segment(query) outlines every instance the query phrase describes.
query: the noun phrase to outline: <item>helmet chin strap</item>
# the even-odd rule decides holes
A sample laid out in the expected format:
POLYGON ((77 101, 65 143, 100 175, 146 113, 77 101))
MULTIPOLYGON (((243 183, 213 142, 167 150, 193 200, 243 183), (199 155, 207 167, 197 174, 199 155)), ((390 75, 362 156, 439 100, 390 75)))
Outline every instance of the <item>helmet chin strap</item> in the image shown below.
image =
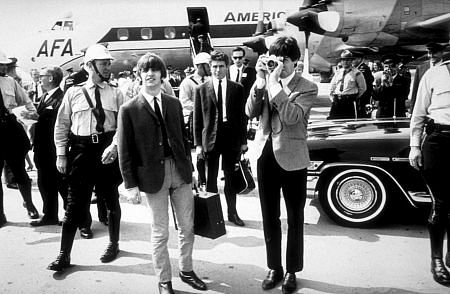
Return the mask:
POLYGON ((94 70, 98 76, 99 76, 102 81, 108 82, 110 77, 110 75, 107 76, 109 77, 104 77, 99 71, 96 65, 95 61, 92 61, 92 63, 94 70))

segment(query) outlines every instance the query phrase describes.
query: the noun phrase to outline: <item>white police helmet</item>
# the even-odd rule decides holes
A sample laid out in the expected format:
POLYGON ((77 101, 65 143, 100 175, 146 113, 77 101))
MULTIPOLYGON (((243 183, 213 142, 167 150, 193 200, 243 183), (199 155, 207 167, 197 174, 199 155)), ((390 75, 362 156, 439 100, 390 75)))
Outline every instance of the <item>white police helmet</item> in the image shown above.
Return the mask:
POLYGON ((100 44, 94 44, 87 48, 84 58, 84 63, 86 64, 91 61, 95 60, 99 60, 106 59, 112 60, 114 59, 111 55, 108 49, 104 46, 100 44))
POLYGON ((205 63, 209 64, 211 60, 211 56, 208 53, 202 52, 198 54, 197 54, 194 59, 193 61, 195 65, 196 65, 200 64, 205 63))
POLYGON ((0 49, 0 64, 9 64, 13 62, 14 61, 9 58, 7 58, 6 54, 2 51, 0 49))

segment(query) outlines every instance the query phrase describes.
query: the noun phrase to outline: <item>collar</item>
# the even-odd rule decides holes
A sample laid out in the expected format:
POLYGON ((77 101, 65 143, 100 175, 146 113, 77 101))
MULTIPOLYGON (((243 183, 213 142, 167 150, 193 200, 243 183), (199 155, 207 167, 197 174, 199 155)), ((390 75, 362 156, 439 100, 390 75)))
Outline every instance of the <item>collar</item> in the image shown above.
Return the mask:
POLYGON ((107 83, 105 82, 104 81, 98 84, 95 84, 91 79, 88 79, 85 84, 87 88, 93 88, 97 85, 101 88, 104 89, 107 83))
POLYGON ((56 91, 58 88, 59 87, 56 87, 52 89, 47 92, 47 97, 51 97, 56 91))
POLYGON ((295 71, 292 72, 294 73, 292 73, 287 77, 279 80, 282 82, 283 86, 283 87, 287 87, 294 76, 295 75, 295 71))
POLYGON ((141 93, 153 109, 154 103, 154 98, 156 98, 160 106, 162 105, 161 102, 162 102, 161 95, 161 91, 155 96, 151 95, 147 93, 142 90, 141 89, 141 93))
MULTIPOLYGON (((212 77, 212 80, 215 87, 218 87, 219 81, 220 80, 214 77, 212 77)), ((221 78, 222 84, 221 82, 223 88, 227 83, 227 80, 225 76, 222 80, 221 78)))

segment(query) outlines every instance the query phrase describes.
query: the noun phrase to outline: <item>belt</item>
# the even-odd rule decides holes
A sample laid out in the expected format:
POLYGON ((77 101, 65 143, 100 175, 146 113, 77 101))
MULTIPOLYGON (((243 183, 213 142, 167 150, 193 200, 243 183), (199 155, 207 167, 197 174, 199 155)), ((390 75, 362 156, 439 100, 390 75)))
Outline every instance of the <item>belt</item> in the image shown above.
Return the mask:
POLYGON ((357 94, 347 94, 343 95, 339 94, 334 94, 333 96, 338 99, 345 99, 343 100, 351 99, 355 99, 357 96, 357 94))
POLYGON ((434 124, 434 132, 445 133, 450 133, 450 125, 434 124))
POLYGON ((73 142, 84 144, 98 144, 114 136, 115 132, 104 132, 106 133, 102 133, 92 134, 88 136, 83 136, 71 135, 70 138, 73 142))

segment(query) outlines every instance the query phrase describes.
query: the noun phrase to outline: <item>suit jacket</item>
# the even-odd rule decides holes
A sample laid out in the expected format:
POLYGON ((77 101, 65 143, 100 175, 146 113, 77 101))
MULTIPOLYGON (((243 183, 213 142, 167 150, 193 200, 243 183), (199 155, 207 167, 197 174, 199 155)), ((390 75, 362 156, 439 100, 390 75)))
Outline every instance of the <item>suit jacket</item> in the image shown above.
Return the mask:
POLYGON ((288 171, 303 169, 309 166, 309 155, 307 145, 307 128, 311 107, 318 94, 318 88, 316 84, 305 79, 296 73, 287 86, 290 92, 281 91, 272 99, 269 107, 269 91, 265 87, 261 89, 256 89, 256 82, 253 86, 246 104, 246 113, 250 118, 259 117, 259 125, 255 139, 255 151, 258 158, 259 158, 270 134, 272 137, 272 145, 276 161, 284 169, 288 171), (272 113, 270 116, 270 108, 272 108, 272 113))
POLYGON ((34 133, 33 144, 35 153, 44 153, 56 156, 56 151, 54 141, 54 128, 58 110, 61 104, 64 94, 62 90, 58 87, 52 94, 50 97, 45 97, 46 102, 41 97, 41 100, 37 107, 37 112, 39 116, 37 121, 34 126, 34 133))
POLYGON ((420 81, 422 77, 425 73, 430 67, 430 62, 428 61, 424 63, 417 66, 416 69, 413 81, 412 92, 411 96, 410 109, 410 113, 412 113, 415 103, 417 97, 417 93, 420 81))
MULTIPOLYGON (((165 173, 163 139, 160 123, 156 114, 143 95, 140 92, 137 97, 126 102, 120 109, 118 119, 118 140, 119 162, 120 168, 126 189, 127 188, 139 187, 139 190, 148 193, 155 193, 159 191, 163 185, 165 173)), ((192 173, 190 155, 190 149, 185 132, 181 103, 174 97, 161 93, 162 105, 162 114, 164 118, 168 137, 177 169, 180 174, 186 183, 190 183, 192 179, 192 173)))
MULTIPOLYGON (((213 150, 216 140, 218 124, 218 119, 217 98, 215 93, 212 79, 195 88, 194 109, 194 144, 197 146, 201 145, 206 153, 213 150)), ((232 138, 229 138, 229 147, 235 151, 240 151, 240 146, 247 143, 246 137, 247 119, 245 112, 245 102, 243 86, 233 81, 227 80, 226 96, 225 99, 227 120, 233 130, 232 138)))
MULTIPOLYGON (((256 78, 256 72, 254 68, 252 67, 247 66, 243 65, 242 70, 240 76, 239 83, 243 84, 244 90, 244 95, 245 99, 247 99, 250 92, 250 90, 256 78)), ((230 71, 228 71, 228 77, 230 80, 230 71)))
POLYGON ((395 113, 396 117, 406 117, 406 109, 405 102, 408 98, 408 96, 410 89, 410 84, 411 80, 408 78, 398 74, 393 78, 392 86, 386 88, 383 84, 379 87, 374 89, 373 99, 380 102, 378 104, 377 115, 376 113, 377 118, 389 117, 393 117, 394 113, 394 100, 395 102, 395 113))

